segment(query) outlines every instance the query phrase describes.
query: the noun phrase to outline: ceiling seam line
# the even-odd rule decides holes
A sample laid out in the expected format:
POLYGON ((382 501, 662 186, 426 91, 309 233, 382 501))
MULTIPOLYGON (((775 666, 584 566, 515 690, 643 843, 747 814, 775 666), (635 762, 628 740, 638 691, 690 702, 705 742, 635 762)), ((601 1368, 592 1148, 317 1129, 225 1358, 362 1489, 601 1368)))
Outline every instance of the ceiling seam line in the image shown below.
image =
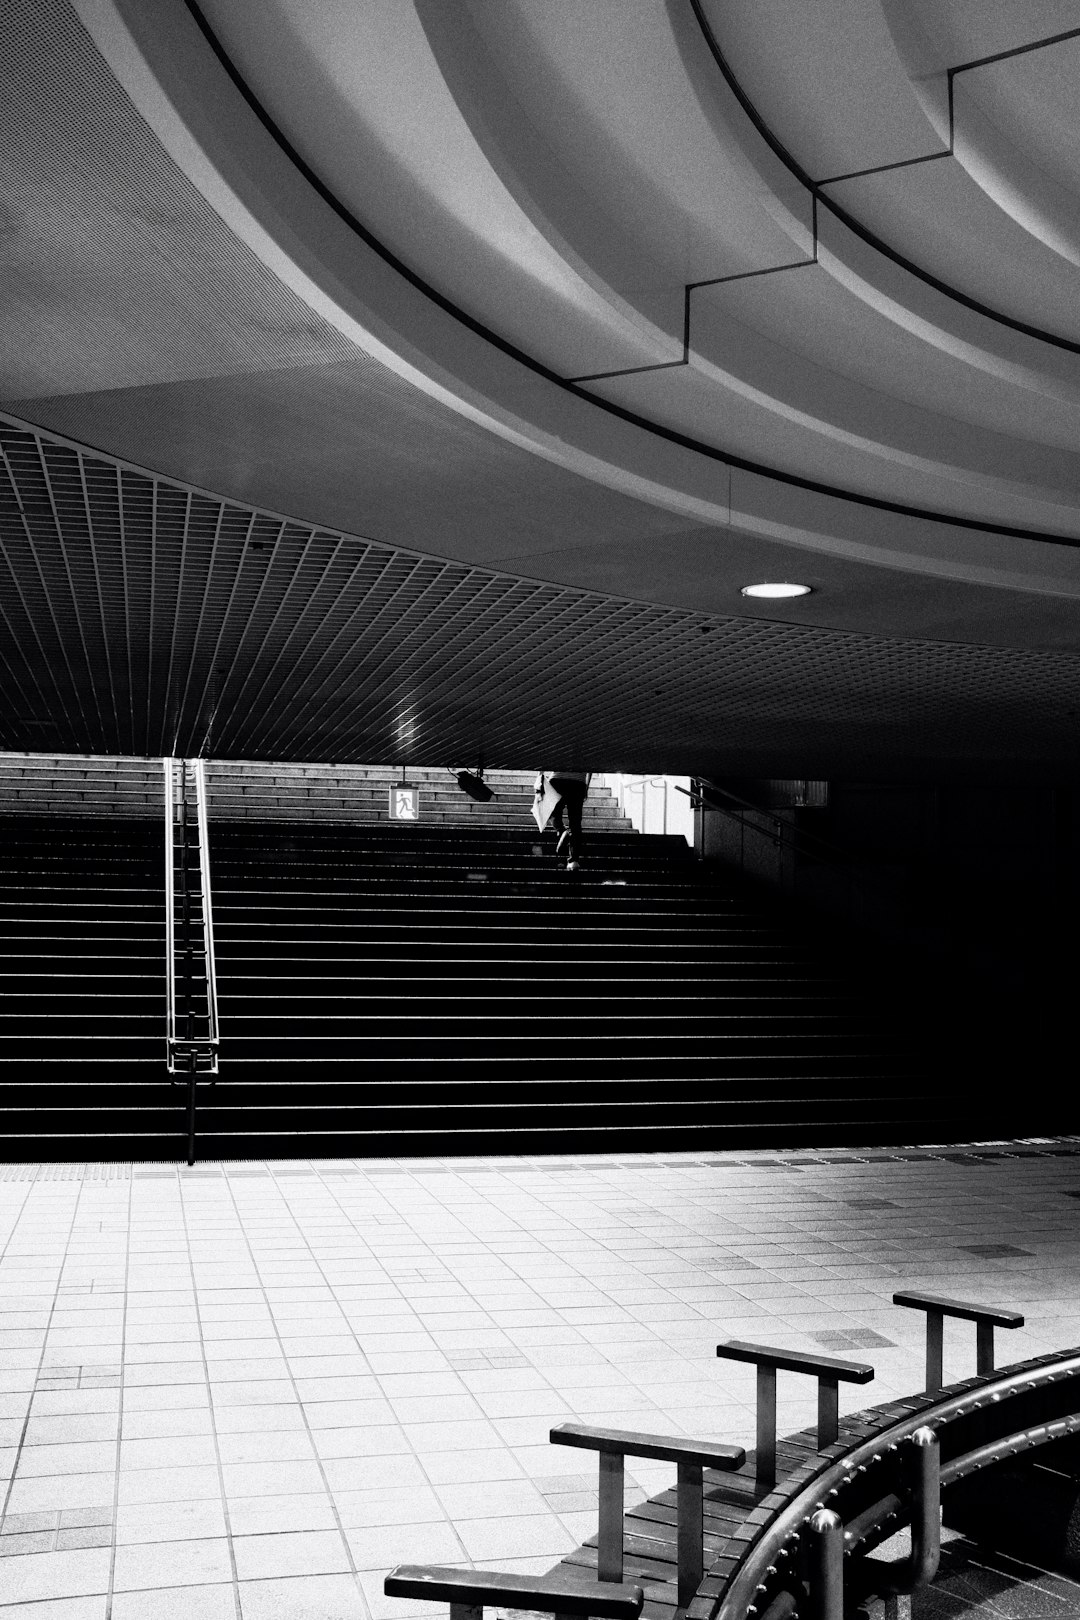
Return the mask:
MULTIPOLYGON (((756 129, 778 158, 811 194, 817 196, 837 219, 874 249, 945 296, 996 323, 1067 352, 1080 354, 1080 342, 1034 326, 993 308, 945 282, 897 251, 821 190, 822 182, 815 182, 766 122, 742 87, 722 51, 702 7, 702 0, 690 0, 699 28, 723 78, 756 129)), ((955 71, 946 68, 948 93, 949 145, 948 155, 953 155, 955 124, 953 87, 955 71)), ((860 500, 856 492, 849 492, 844 498, 860 500)), ((962 64, 958 71, 981 64, 962 64)), ((776 471, 772 476, 782 478, 789 476, 776 471)))
MULTIPOLYGON (((1080 536, 1059 536, 1050 532, 969 519, 832 486, 724 451, 644 417, 571 382, 462 310, 401 261, 336 198, 288 141, 234 67, 195 0, 183 1, 218 61, 262 125, 321 198, 360 239, 426 297, 466 327, 527 368, 600 409, 669 442, 729 466, 781 483, 874 510, 883 510, 929 522, 1042 543, 1080 547, 1080 536)), ((1003 325, 1017 324, 940 283, 939 290, 1003 325)), ((868 240, 867 233, 824 196, 820 199, 855 232, 868 240)), ((935 286, 933 279, 881 244, 879 250, 935 286)), ((1052 344, 1080 351, 1080 347, 1022 326, 1018 328, 1052 344)), ((813 183, 786 153, 783 159, 813 192, 813 183)), ((697 13, 700 0, 689 0, 697 13)), ((765 132, 765 126, 754 116, 754 122, 765 132)))

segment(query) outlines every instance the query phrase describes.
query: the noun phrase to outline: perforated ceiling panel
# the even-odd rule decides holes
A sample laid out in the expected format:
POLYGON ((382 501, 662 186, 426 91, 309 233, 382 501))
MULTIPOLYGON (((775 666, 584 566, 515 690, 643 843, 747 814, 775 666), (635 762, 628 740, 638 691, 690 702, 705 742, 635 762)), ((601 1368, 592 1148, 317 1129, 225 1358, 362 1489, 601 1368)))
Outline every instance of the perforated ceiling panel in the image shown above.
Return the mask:
POLYGON ((67 6, 19 2, 4 10, 4 43, 7 59, 0 113, 0 220, 4 222, 5 278, 0 359, 7 398, 263 371, 354 357, 356 350, 283 284, 212 212, 156 141, 90 44, 82 25, 67 6))
POLYGON ((124 754, 205 753, 220 757, 429 763, 475 761, 520 767, 555 758, 592 767, 813 777, 995 777, 1076 773, 1080 661, 1068 655, 883 639, 680 611, 553 585, 390 548, 214 498, 6 420, 0 423, 1 654, 5 700, 0 711, 0 748, 124 754))

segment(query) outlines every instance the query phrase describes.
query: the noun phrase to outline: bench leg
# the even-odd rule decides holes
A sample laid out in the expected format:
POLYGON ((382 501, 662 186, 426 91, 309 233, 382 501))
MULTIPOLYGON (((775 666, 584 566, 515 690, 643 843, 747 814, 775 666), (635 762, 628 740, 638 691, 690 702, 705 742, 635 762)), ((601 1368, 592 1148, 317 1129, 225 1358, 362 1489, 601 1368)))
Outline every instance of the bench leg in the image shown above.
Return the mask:
POLYGON ((776 1368, 759 1365, 757 1369, 756 1458, 756 1479, 758 1484, 770 1489, 776 1484, 776 1368))
POLYGON ((987 1322, 977 1322, 977 1374, 986 1376, 994 1371, 994 1324, 987 1322))
POLYGON ((933 1393, 943 1387, 943 1339, 944 1317, 940 1311, 928 1310, 926 1314, 926 1393, 933 1393))
POLYGON ((449 1604, 450 1614, 450 1620, 483 1620, 483 1610, 482 1605, 475 1605, 464 1603, 453 1603, 449 1604))
POLYGON ((691 1463, 679 1463, 678 1468, 677 1491, 677 1540, 678 1604, 682 1609, 689 1604, 701 1583, 703 1575, 703 1474, 701 1466, 691 1463))
POLYGON ((599 1521, 597 1574, 600 1581, 622 1583, 623 1574, 624 1457, 620 1454, 601 1452, 599 1456, 599 1521))
POLYGON ((838 1439, 838 1379, 821 1376, 818 1382, 818 1400, 817 1443, 819 1451, 832 1444, 838 1439))

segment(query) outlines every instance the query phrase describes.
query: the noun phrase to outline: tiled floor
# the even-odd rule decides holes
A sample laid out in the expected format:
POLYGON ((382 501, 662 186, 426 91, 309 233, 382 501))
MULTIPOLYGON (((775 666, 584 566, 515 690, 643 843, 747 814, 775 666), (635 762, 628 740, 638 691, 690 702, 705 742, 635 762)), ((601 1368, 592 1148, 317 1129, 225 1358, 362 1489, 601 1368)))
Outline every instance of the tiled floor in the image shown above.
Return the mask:
MULTIPOLYGON (((718 1339, 740 1337, 849 1354, 878 1368, 869 1390, 841 1389, 848 1409, 920 1386, 922 1317, 889 1305, 894 1288, 915 1286, 1023 1309, 1028 1325, 999 1339, 1001 1362, 1080 1343, 1080 1141, 938 1149, 592 1158, 238 1164, 0 1167, 0 1439, 5 1495, 0 1550, 0 1620, 348 1620, 422 1611, 382 1597, 382 1574, 397 1561, 485 1564, 541 1572, 595 1529, 595 1470, 587 1456, 548 1444, 551 1424, 574 1420, 751 1442, 752 1369, 715 1359, 718 1339)), ((810 1381, 781 1377, 780 1432, 812 1421, 810 1381)), ((955 1323, 946 1338, 947 1377, 974 1370, 969 1331, 955 1323)), ((650 1495, 671 1481, 664 1465, 634 1465, 635 1489, 650 1495)))

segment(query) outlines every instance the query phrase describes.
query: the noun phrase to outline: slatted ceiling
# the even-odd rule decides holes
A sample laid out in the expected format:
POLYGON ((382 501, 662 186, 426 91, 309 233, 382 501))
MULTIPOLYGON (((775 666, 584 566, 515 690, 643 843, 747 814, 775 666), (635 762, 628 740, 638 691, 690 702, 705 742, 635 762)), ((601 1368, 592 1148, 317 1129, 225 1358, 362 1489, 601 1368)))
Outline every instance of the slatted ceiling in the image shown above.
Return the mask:
POLYGON ((878 639, 750 619, 720 618, 616 598, 415 554, 225 502, 70 445, 8 417, 0 420, 0 530, 3 540, 0 655, 9 700, 0 716, 0 747, 130 755, 204 752, 217 757, 442 762, 451 757, 522 766, 571 753, 596 765, 699 773, 837 776, 930 772, 948 777, 979 769, 1076 771, 1076 696, 1080 659, 1063 654, 878 639))

